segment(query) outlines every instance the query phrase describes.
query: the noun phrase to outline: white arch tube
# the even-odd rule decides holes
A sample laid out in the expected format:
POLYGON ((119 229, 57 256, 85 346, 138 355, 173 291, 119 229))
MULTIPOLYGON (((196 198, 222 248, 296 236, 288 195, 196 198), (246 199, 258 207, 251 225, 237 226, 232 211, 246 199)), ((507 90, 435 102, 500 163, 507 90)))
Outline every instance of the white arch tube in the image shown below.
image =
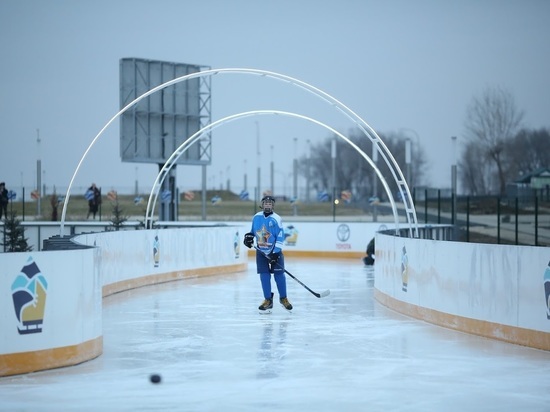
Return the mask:
MULTIPOLYGON (((228 68, 226 69, 214 69, 188 74, 166 82, 149 90, 128 104, 115 115, 109 121, 94 138, 80 160, 70 181, 65 198, 61 218, 60 233, 63 237, 67 205, 69 201, 73 182, 84 160, 91 148, 111 123, 127 110, 146 97, 171 85, 191 79, 220 74, 250 74, 273 78, 277 80, 281 80, 305 90, 334 106, 342 113, 358 126, 361 131, 374 143, 388 166, 397 184, 402 197, 406 203, 407 217, 411 237, 413 233, 413 223, 416 235, 418 237, 417 219, 410 191, 402 172, 388 148, 376 133, 363 119, 342 103, 330 95, 307 83, 291 77, 277 73, 263 70, 240 68, 228 68)), ((393 194, 389 191, 388 195, 390 202, 394 204, 393 194)))
POLYGON ((154 209, 158 198, 159 191, 164 180, 181 155, 182 155, 195 143, 199 140, 202 134, 211 131, 224 124, 240 119, 256 115, 280 115, 293 117, 308 121, 321 126, 330 131, 352 146, 369 164, 373 169, 377 175, 390 199, 394 218, 396 233, 399 233, 399 218, 395 203, 390 195, 391 191, 386 181, 378 167, 367 154, 348 138, 328 125, 312 118, 302 115, 296 113, 276 110, 254 110, 231 115, 218 120, 202 128, 187 139, 172 153, 159 172, 152 186, 146 209, 145 224, 146 228, 151 229, 152 227, 154 209))

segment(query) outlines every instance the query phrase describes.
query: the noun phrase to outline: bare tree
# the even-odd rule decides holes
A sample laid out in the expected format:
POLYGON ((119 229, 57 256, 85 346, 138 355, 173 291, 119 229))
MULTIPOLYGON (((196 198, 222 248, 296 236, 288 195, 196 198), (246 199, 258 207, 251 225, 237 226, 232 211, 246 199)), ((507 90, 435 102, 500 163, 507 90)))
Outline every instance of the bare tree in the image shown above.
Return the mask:
POLYGON ((533 172, 543 168, 550 168, 550 131, 544 128, 536 130, 523 129, 507 143, 505 152, 509 161, 509 165, 510 173, 516 176, 533 172))
MULTIPOLYGON (((368 163, 347 143, 338 138, 334 135, 311 147, 310 169, 312 186, 318 190, 323 189, 332 194, 332 169, 331 148, 332 140, 336 138, 336 148, 337 158, 335 172, 337 196, 343 190, 351 190, 356 201, 365 201, 374 194, 373 187, 373 180, 374 172, 368 163)), ((399 134, 391 134, 385 135, 379 134, 404 172, 405 168, 405 145, 406 137, 399 134)), ((426 166, 426 162, 423 148, 418 145, 412 152, 411 181, 417 185, 421 184, 426 166)), ((360 130, 349 130, 348 136, 353 143, 370 156, 372 152, 372 142, 360 130)), ((379 159, 378 165, 392 192, 397 191, 397 186, 394 181, 392 174, 387 165, 379 159)), ((302 157, 299 162, 301 175, 306 175, 306 158, 302 157)))
POLYGON ((473 142, 478 142, 481 153, 485 160, 491 161, 495 168, 499 184, 499 193, 504 195, 506 186, 506 172, 504 150, 506 142, 514 137, 521 125, 523 113, 517 109, 512 95, 506 90, 500 87, 489 87, 478 97, 474 97, 467 110, 465 126, 468 138, 473 142))
POLYGON ((488 192, 489 182, 488 169, 490 169, 480 153, 478 149, 479 143, 471 141, 467 143, 463 152, 461 160, 459 163, 459 172, 462 185, 466 193, 473 195, 485 194, 488 192))

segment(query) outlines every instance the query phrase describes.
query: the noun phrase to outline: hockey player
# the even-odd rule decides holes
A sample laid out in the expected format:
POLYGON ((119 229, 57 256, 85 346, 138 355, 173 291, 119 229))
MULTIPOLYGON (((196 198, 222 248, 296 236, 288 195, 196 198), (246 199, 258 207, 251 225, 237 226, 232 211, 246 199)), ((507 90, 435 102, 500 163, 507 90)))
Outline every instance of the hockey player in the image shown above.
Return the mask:
POLYGON ((271 285, 271 274, 273 274, 279 295, 279 301, 284 308, 290 311, 293 308, 287 297, 286 280, 284 269, 284 257, 282 252, 284 237, 284 231, 281 217, 274 210, 275 199, 270 195, 262 197, 261 204, 262 211, 257 213, 253 217, 252 222, 251 231, 244 236, 244 245, 249 248, 253 246, 255 238, 257 247, 256 254, 256 259, 257 271, 260 277, 264 300, 259 307, 260 312, 269 312, 273 306, 273 295, 271 285))
POLYGON ((373 237, 370 242, 368 244, 366 250, 366 256, 362 259, 366 267, 367 266, 373 266, 375 262, 375 240, 373 237))

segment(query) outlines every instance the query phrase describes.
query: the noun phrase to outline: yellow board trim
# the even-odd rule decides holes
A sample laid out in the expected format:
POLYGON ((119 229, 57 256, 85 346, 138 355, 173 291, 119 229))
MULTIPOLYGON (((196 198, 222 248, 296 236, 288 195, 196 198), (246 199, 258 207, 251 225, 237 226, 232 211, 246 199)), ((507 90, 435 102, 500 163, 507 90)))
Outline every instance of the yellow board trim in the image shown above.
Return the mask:
POLYGON ((103 350, 103 337, 100 336, 94 339, 75 345, 68 346, 35 351, 15 353, 0 355, 0 376, 8 376, 33 372, 50 369, 75 365, 92 359, 101 355, 103 350))
POLYGON ((447 328, 471 334, 515 344, 543 350, 550 351, 550 333, 506 325, 454 315, 418 306, 398 300, 376 289, 374 291, 375 299, 383 305, 389 308, 405 315, 447 328))
POLYGON ((117 293, 135 288, 174 281, 193 278, 217 275, 237 272, 246 271, 248 266, 247 262, 243 263, 224 266, 219 266, 209 267, 167 272, 135 278, 117 282, 103 286, 102 291, 102 296, 105 297, 117 293))

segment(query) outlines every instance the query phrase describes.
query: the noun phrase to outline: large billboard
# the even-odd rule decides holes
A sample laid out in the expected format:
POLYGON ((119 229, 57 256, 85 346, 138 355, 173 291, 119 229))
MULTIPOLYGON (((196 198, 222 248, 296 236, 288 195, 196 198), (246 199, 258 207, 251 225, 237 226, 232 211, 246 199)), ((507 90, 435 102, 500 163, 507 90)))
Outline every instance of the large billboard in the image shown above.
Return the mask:
MULTIPOLYGON (((171 154, 188 138, 210 122, 210 111, 208 105, 210 101, 210 88, 200 76, 174 84, 156 92, 142 100, 122 114, 120 120, 120 154, 123 162, 132 162, 164 164, 171 154)), ((153 88, 166 82, 185 75, 201 71, 206 66, 131 58, 122 58, 120 62, 120 105, 121 109, 140 96, 153 88)), ((210 136, 209 133, 188 149, 179 159, 177 164, 194 165, 210 164, 210 136)))

